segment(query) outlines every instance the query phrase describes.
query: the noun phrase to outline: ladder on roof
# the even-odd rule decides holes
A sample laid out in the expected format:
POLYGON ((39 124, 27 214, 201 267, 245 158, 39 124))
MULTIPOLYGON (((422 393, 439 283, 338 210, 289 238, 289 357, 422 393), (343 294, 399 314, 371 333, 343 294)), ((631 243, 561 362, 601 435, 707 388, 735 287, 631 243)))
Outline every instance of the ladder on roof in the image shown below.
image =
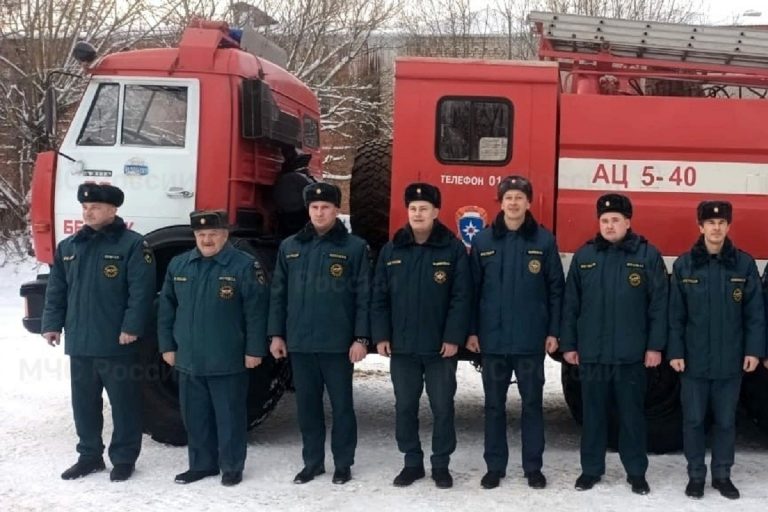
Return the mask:
POLYGON ((555 52, 597 54, 606 52, 616 57, 637 58, 716 65, 738 66, 752 68, 768 68, 768 31, 753 28, 702 26, 644 21, 634 21, 609 18, 541 12, 530 12, 528 20, 536 25, 537 30, 555 52))

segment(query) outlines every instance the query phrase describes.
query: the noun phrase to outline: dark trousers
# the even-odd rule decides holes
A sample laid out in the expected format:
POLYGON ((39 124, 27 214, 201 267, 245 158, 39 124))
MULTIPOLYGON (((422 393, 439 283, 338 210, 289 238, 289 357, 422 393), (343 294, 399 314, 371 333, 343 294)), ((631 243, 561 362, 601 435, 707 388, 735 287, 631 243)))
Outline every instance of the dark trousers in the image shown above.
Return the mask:
POLYGON ((243 471, 246 456, 247 444, 247 399, 249 376, 247 372, 216 376, 195 376, 179 371, 179 393, 182 417, 188 436, 189 469, 197 471, 208 471, 220 469, 225 472, 243 471))
POLYGON ((522 401, 521 418, 522 463, 525 474, 541 470, 543 453, 545 444, 543 414, 543 391, 544 379, 543 354, 531 356, 493 355, 482 355, 482 377, 485 396, 485 442, 484 457, 489 471, 506 472, 509 455, 507 439, 507 425, 506 402, 508 390, 513 372, 516 377, 518 389, 522 401))
POLYGON ((353 366, 347 353, 303 353, 293 352, 290 356, 297 405, 299 426, 301 431, 303 444, 302 456, 306 467, 316 468, 324 465, 326 431, 325 426, 323 400, 324 388, 328 393, 332 410, 331 448, 336 468, 345 468, 353 465, 357 439, 357 426, 353 401, 352 378, 353 366))
POLYGON ((436 355, 423 356, 412 354, 395 354, 391 355, 390 370, 396 402, 396 438, 399 450, 404 454, 405 466, 410 467, 422 466, 424 456, 419 437, 419 405, 425 384, 433 419, 432 451, 431 462, 432 468, 447 468, 456 446, 454 399, 456 391, 456 380, 457 360, 453 358, 446 359, 436 355))
POLYGON ((600 364, 581 364, 579 368, 582 388, 583 422, 581 445, 581 464, 583 473, 592 476, 600 476, 604 474, 609 408, 614 405, 618 414, 619 426, 619 454, 627 474, 631 476, 645 476, 648 464, 646 448, 647 436, 647 427, 645 415, 646 371, 643 363, 608 365, 600 364))
POLYGON ((705 462, 706 424, 707 411, 712 410, 712 447, 711 468, 712 478, 717 479, 730 478, 731 468, 734 462, 735 442, 735 418, 741 383, 741 376, 727 379, 700 379, 681 376, 681 398, 683 414, 683 428, 684 450, 688 465, 688 478, 704 480, 707 470, 705 462))
POLYGON ((141 368, 137 354, 101 358, 76 356, 70 357, 71 391, 75 426, 79 441, 77 445, 80 460, 86 461, 100 458, 105 450, 102 440, 103 418, 103 407, 102 392, 106 389, 112 409, 113 431, 108 452, 112 464, 134 464, 140 454, 142 438, 142 409, 140 379, 141 375, 141 368))

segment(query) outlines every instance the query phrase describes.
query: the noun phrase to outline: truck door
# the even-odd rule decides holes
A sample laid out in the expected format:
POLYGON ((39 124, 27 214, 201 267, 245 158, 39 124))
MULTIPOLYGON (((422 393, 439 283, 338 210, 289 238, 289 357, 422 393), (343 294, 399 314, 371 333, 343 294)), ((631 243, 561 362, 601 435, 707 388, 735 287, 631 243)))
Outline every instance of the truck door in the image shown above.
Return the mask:
POLYGON ((147 233, 162 227, 188 223, 188 214, 195 206, 199 115, 199 86, 197 80, 151 78, 137 79, 97 77, 90 82, 61 146, 58 160, 54 214, 57 241, 75 232, 82 225, 81 208, 76 198, 76 189, 83 182, 111 183, 125 191, 125 201, 119 212, 131 228, 141 233, 147 233))
POLYGON ((392 198, 390 212, 390 233, 403 226, 407 218, 402 199, 403 190, 410 182, 423 181, 439 186, 442 193, 441 221, 456 232, 466 245, 470 244, 474 234, 493 221, 499 210, 496 194, 498 184, 506 176, 514 174, 527 177, 533 182, 534 194, 531 211, 538 221, 552 228, 554 216, 558 75, 557 68, 547 63, 445 59, 403 58, 396 61, 394 132, 392 160, 392 198))

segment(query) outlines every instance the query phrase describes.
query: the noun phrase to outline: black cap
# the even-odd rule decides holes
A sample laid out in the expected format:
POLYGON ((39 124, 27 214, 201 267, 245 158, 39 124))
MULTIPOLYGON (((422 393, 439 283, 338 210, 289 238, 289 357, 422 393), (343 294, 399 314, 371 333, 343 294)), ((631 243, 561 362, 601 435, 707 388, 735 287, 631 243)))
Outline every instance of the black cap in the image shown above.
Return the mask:
POLYGON ((511 190, 519 190, 525 194, 529 202, 532 201, 533 191, 531 182, 526 178, 521 176, 513 175, 514 176, 509 176, 502 179, 497 188, 497 197, 500 202, 502 200, 505 193, 511 190))
POLYGON ((83 183, 78 187, 77 198, 80 203, 105 203, 110 204, 116 207, 120 207, 123 203, 124 199, 124 194, 122 190, 117 187, 107 184, 83 183))
POLYGON ((341 190, 335 185, 325 182, 318 182, 306 186, 303 190, 304 203, 307 208, 312 201, 323 201, 333 203, 338 209, 341 205, 341 190))
POLYGON ((605 194, 598 199, 596 204, 597 214, 598 218, 604 214, 610 212, 616 212, 621 214, 626 218, 631 219, 633 212, 632 203, 628 197, 620 194, 605 194))
POLYGON ((439 189, 431 184, 419 182, 420 183, 413 183, 407 186, 404 193, 404 200, 406 208, 413 201, 426 201, 432 204, 436 208, 441 208, 441 194, 439 189))
POLYGON ((190 213, 190 224, 193 230, 210 229, 227 229, 229 228, 227 211, 222 210, 198 210, 190 213))
POLYGON ((702 201, 697 208, 697 218, 699 223, 709 219, 724 219, 730 224, 732 221, 732 214, 733 210, 731 202, 725 201, 702 201))

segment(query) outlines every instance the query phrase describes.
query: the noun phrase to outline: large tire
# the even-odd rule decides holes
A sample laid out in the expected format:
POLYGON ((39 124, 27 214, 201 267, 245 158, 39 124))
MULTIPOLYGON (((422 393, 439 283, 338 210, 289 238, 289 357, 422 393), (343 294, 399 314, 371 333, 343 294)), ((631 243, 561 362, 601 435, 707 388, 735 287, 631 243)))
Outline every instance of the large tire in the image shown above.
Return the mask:
MULTIPOLYGON (((143 411, 144 431, 158 442, 179 446, 187 444, 187 437, 180 413, 177 376, 175 371, 164 362, 158 351, 157 335, 154 328, 156 321, 150 323, 153 327, 141 341, 141 360, 144 367, 143 394, 143 411)), ((250 375, 248 399, 248 428, 251 429, 263 421, 275 407, 290 382, 290 367, 285 360, 277 361, 270 357, 265 357, 261 366, 248 371, 250 375)), ((274 266, 275 248, 255 246, 244 240, 233 239, 233 245, 255 256, 260 261, 269 279, 274 266)))
POLYGON ((741 403, 749 416, 764 433, 768 434, 768 370, 761 363, 755 372, 744 374, 741 389, 741 403))
MULTIPOLYGON (((664 362, 660 367, 647 369, 646 417, 647 421, 647 449, 649 453, 668 453, 682 449, 682 415, 680 403, 680 389, 679 376, 664 362)), ((579 367, 563 363, 561 370, 561 378, 565 400, 574 419, 581 425, 583 419, 581 386, 579 372, 579 367)), ((615 414, 609 416, 608 446, 615 451, 618 446, 618 420, 615 414)), ((610 410, 615 411, 615 405, 610 410)))
POLYGON ((392 143, 388 140, 376 140, 365 143, 358 149, 352 169, 350 187, 350 207, 352 232, 366 240, 375 256, 389 238, 389 218, 391 174, 391 153, 392 143))

